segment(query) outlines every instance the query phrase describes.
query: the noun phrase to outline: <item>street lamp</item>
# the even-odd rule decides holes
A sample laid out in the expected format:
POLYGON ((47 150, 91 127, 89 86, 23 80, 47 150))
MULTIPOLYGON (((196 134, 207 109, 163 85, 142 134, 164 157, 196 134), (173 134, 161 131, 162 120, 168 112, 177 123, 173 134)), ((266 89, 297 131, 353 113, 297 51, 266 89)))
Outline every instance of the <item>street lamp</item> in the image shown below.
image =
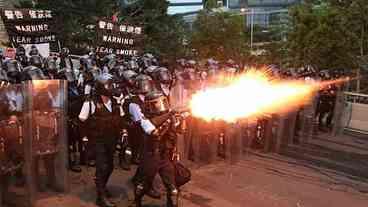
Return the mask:
POLYGON ((254 26, 254 11, 255 10, 251 9, 251 44, 250 42, 251 49, 251 53, 253 50, 253 40, 254 26))
MULTIPOLYGON (((251 22, 250 21, 251 31, 251 43, 250 41, 251 50, 252 52, 253 46, 253 41, 254 25, 254 12, 253 8, 241 8, 240 11, 241 14, 244 15, 248 15, 250 10, 250 20, 251 22)), ((248 16, 247 17, 248 19, 248 16)))

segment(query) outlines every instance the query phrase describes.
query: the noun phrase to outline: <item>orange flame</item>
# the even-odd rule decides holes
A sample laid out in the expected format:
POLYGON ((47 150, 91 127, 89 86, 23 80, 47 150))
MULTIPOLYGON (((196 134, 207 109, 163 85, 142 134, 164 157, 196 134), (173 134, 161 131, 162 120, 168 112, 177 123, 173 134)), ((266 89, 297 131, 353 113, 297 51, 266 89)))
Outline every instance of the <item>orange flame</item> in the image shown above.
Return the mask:
MULTIPOLYGON (((223 120, 229 122, 234 122, 240 119, 249 118, 253 118, 261 115, 275 113, 284 113, 290 111, 311 101, 313 94, 326 84, 317 83, 307 83, 304 81, 290 81, 272 80, 266 71, 258 71, 252 70, 231 81, 230 85, 210 88, 200 91, 193 95, 190 106, 193 116, 209 121, 214 120, 223 120)), ((328 83, 332 84, 333 82, 328 83)))

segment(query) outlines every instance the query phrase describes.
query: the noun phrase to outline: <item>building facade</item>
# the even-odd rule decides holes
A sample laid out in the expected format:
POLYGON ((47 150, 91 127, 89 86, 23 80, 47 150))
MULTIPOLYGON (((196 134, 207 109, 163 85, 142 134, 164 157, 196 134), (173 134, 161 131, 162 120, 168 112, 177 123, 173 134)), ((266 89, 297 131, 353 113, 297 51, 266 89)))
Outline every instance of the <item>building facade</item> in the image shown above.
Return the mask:
POLYGON ((167 0, 170 4, 168 10, 168 14, 172 15, 174 14, 189 15, 194 14, 203 9, 204 7, 204 0, 167 0))
POLYGON ((242 8, 247 8, 248 11, 246 15, 247 17, 247 26, 250 26, 251 24, 266 28, 275 23, 281 22, 283 18, 287 16, 288 8, 289 7, 299 3, 303 0, 223 0, 224 6, 231 10, 239 10, 242 8))

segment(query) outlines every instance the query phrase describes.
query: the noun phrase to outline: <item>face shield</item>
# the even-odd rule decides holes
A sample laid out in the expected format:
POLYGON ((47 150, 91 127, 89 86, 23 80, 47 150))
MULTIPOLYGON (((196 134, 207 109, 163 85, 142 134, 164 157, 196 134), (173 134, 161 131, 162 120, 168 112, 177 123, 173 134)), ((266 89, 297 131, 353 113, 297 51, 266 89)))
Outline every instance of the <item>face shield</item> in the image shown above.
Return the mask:
POLYGON ((160 93, 154 92, 154 94, 152 94, 148 95, 145 99, 145 109, 148 114, 153 115, 159 115, 165 113, 166 113, 169 111, 170 107, 168 100, 164 95, 160 93))
POLYGON ((151 91, 153 91, 154 87, 153 81, 151 80, 138 80, 136 83, 136 85, 137 93, 142 94, 146 94, 150 92, 151 91))
POLYGON ((137 70, 139 67, 138 63, 136 61, 132 60, 130 61, 129 62, 129 68, 133 70, 137 70))
POLYGON ((137 76, 137 73, 131 70, 126 70, 122 72, 122 76, 124 80, 129 86, 133 86, 135 81, 135 77, 137 76))
POLYGON ((154 83, 152 79, 149 76, 145 75, 140 75, 136 77, 135 82, 135 87, 136 93, 141 94, 146 94, 154 90, 154 83))
POLYGON ((171 74, 170 74, 168 70, 160 70, 158 73, 158 78, 161 83, 166 84, 170 84, 172 80, 171 74))
POLYGON ((143 64, 145 68, 147 68, 151 66, 152 66, 152 62, 151 59, 147 58, 144 58, 143 60, 143 64))

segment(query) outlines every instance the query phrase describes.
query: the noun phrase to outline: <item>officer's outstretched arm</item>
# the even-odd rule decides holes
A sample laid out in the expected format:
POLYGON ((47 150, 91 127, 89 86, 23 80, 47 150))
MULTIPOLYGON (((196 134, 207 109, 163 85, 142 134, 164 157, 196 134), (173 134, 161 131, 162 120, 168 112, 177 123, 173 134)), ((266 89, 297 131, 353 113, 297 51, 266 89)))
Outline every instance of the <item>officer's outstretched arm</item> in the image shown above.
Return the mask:
POLYGON ((133 121, 140 124, 141 127, 146 134, 151 135, 156 128, 154 124, 148 119, 145 117, 139 105, 134 103, 130 103, 129 106, 129 113, 131 116, 133 121))
POLYGON ((82 108, 79 115, 79 119, 83 122, 87 120, 89 116, 90 111, 90 107, 91 103, 89 101, 85 101, 83 104, 82 108))

